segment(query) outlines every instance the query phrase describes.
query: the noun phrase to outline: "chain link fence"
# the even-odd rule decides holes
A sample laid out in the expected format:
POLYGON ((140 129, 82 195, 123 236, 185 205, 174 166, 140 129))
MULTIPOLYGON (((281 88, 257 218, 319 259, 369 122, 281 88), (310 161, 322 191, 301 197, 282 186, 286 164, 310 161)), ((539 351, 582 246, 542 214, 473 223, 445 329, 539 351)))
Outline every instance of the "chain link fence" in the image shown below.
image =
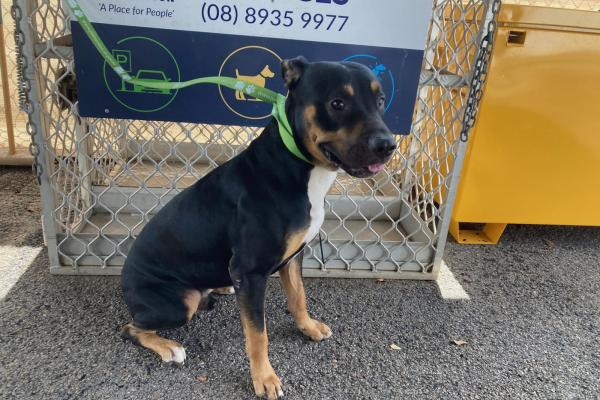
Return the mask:
POLYGON ((600 0, 504 0, 503 3, 506 4, 512 4, 528 6, 546 7, 570 9, 578 10, 591 11, 600 11, 600 0))
POLYGON ((20 100, 22 100, 22 91, 19 90, 19 85, 21 81, 19 71, 17 64, 17 48, 14 35, 15 32, 13 20, 11 16, 11 1, 0 2, 1 21, 3 22, 1 34, 3 34, 6 66, 7 82, 0 81, 0 87, 4 88, 4 84, 8 85, 9 98, 4 98, 0 105, 0 154, 8 154, 9 144, 9 133, 14 139, 14 144, 20 155, 25 155, 30 142, 30 137, 26 129, 27 114, 23 109, 20 100), (12 133, 9 128, 8 124, 12 125, 12 133), (10 114, 12 114, 12 122, 11 119, 10 114))
MULTIPOLYGON (((40 149, 36 159, 40 166, 44 228, 53 274, 118 274, 133 240, 149 219, 179 191, 243 150, 260 132, 260 128, 129 120, 83 118, 78 115, 73 72, 73 55, 68 20, 58 1, 15 0, 15 13, 23 39, 24 77, 27 84, 27 104, 35 152, 40 149)), ((370 179, 360 181, 341 173, 326 199, 326 220, 321 230, 322 248, 318 239, 306 248, 304 276, 407 278, 414 279, 434 279, 441 263, 452 201, 465 145, 460 139, 464 114, 470 91, 474 63, 479 51, 486 14, 489 20, 492 0, 436 0, 426 47, 411 135, 398 137, 398 151, 385 171, 370 179)))

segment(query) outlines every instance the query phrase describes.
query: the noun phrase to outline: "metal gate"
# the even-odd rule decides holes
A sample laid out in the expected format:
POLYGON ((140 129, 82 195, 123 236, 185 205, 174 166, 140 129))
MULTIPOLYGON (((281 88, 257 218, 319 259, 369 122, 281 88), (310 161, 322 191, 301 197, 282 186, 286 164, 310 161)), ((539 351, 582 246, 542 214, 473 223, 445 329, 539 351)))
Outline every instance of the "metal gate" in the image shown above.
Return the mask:
MULTIPOLYGON (((241 151, 261 132, 258 128, 128 120, 82 118, 68 95, 73 75, 73 57, 68 20, 58 0, 15 0, 13 10, 18 29, 18 45, 22 48, 29 120, 28 128, 33 137, 43 202, 42 218, 52 274, 118 274, 134 238, 147 221, 178 192, 241 151)), ((322 251, 318 239, 306 248, 304 276, 407 278, 412 279, 435 279, 442 260, 452 203, 465 147, 461 137, 464 119, 469 120, 475 115, 465 114, 466 104, 480 95, 480 91, 471 89, 475 60, 479 52, 485 19, 493 17, 498 0, 435 0, 411 134, 398 137, 398 151, 385 171, 371 179, 359 180, 340 174, 326 199, 326 220, 322 228, 322 251)))

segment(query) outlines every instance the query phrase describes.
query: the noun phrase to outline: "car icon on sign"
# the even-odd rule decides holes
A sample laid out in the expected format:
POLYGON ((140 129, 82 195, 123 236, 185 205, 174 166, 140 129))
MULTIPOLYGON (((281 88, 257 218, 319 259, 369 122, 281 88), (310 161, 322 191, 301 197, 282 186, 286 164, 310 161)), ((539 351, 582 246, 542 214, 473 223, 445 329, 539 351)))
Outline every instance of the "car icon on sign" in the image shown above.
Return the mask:
MULTIPOLYGON (((171 79, 166 77, 163 71, 142 69, 137 72, 136 77, 137 80, 155 83, 160 83, 158 82, 166 83, 171 81, 171 79)), ((171 95, 171 90, 166 88, 164 89, 150 88, 137 84, 133 84, 133 92, 138 93, 158 93, 167 95, 171 95)))

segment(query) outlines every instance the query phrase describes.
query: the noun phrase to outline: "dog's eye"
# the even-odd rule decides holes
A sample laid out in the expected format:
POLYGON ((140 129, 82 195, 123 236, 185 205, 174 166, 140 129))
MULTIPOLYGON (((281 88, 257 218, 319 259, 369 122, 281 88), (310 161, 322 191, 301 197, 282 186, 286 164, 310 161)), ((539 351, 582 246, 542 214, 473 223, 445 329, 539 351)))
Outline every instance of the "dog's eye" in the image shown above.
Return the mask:
POLYGON ((378 98, 377 103, 378 108, 383 109, 385 107, 386 101, 385 96, 384 98, 383 96, 378 98))
POLYGON ((331 102, 331 106, 334 110, 339 111, 343 111, 345 107, 345 104, 343 100, 339 99, 336 99, 331 102))

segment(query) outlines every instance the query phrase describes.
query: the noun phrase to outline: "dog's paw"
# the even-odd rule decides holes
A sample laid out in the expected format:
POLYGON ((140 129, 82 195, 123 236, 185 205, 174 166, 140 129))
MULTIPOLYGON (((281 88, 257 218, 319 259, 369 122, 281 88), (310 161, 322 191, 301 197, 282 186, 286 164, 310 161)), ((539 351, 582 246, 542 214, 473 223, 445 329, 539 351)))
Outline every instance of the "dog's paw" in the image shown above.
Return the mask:
POLYGON ((269 400, 273 400, 282 399, 284 395, 281 382, 271 366, 264 371, 252 375, 252 379, 256 397, 265 397, 269 400))
POLYGON ((131 340, 135 344, 144 347, 153 351, 159 355, 164 363, 182 365, 184 364, 186 358, 186 354, 185 350, 178 342, 161 337, 156 334, 156 332, 144 330, 137 328, 131 323, 124 326, 121 331, 121 336, 125 339, 131 340))
POLYGON ((319 321, 311 319, 299 325, 299 329, 301 330, 303 334, 307 336, 312 340, 318 342, 331 337, 332 333, 331 329, 325 324, 319 321))
POLYGON ((186 353, 184 348, 177 343, 169 340, 165 340, 162 344, 159 354, 163 362, 170 364, 183 365, 186 359, 186 353))

